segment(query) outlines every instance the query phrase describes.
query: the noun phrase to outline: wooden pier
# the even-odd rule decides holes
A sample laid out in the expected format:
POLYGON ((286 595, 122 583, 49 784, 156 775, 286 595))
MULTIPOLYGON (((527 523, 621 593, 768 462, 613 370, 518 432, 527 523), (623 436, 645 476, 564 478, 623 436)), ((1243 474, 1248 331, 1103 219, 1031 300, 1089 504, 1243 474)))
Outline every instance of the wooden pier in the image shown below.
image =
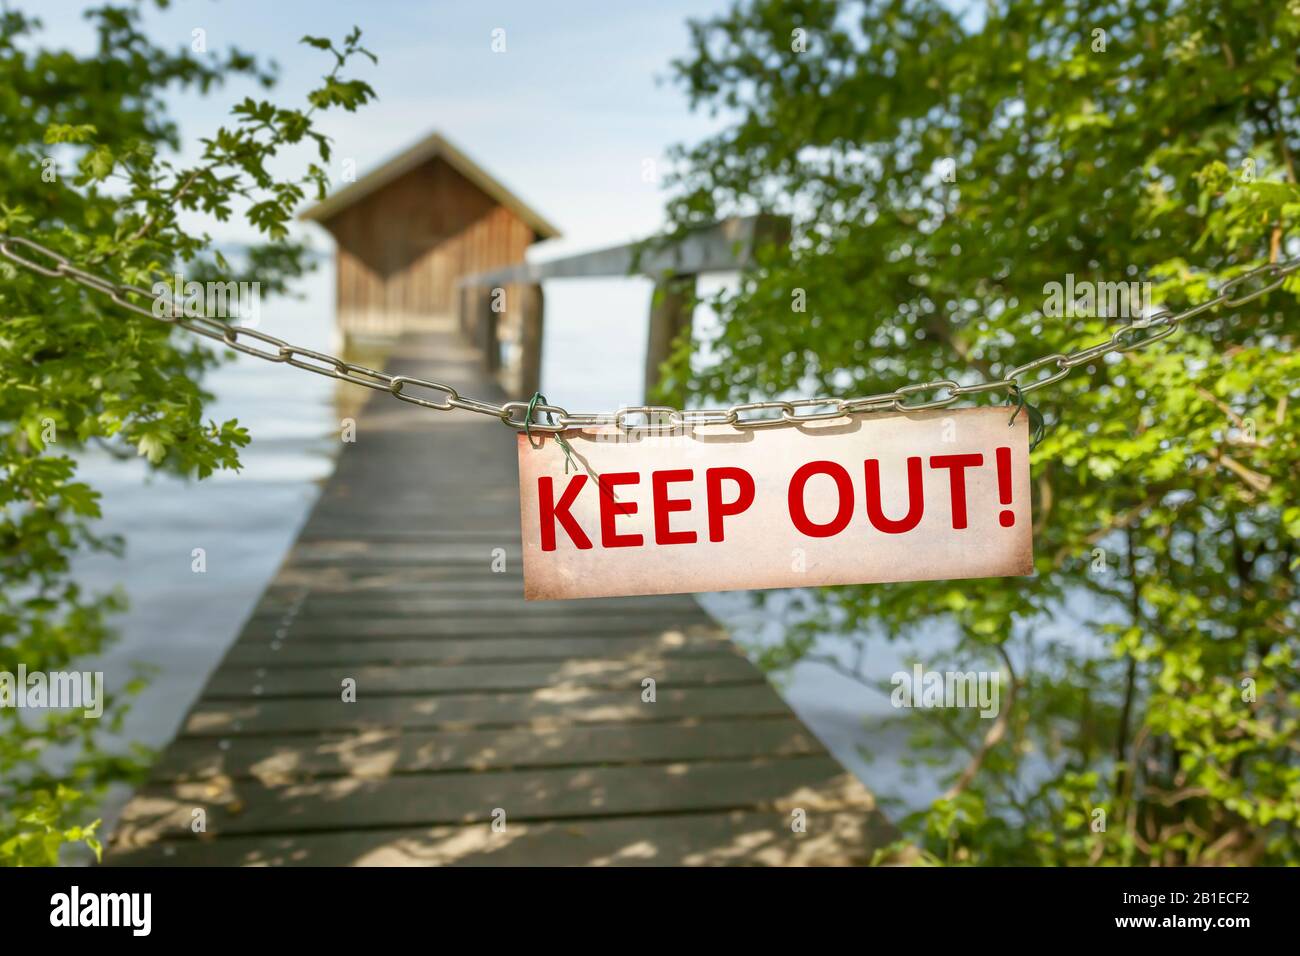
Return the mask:
MULTIPOLYGON (((527 603, 522 600, 514 443, 510 431, 483 416, 432 412, 377 395, 369 401, 296 545, 143 787, 126 808, 107 858, 111 864, 629 864, 862 863, 891 835, 867 791, 831 757, 691 596, 527 603), (657 702, 642 702, 642 679, 655 678, 657 702), (356 702, 343 702, 344 679, 356 680, 356 702), (806 832, 791 829, 798 808, 806 811, 806 832)), ((394 364, 404 374, 447 381, 473 395, 495 394, 474 352, 450 329, 405 339, 394 364)))
MULTIPOLYGON (((485 416, 430 411, 375 393, 295 545, 144 786, 127 805, 106 857, 108 864, 281 865, 861 864, 894 835, 866 789, 823 748, 758 671, 690 595, 525 604, 522 595, 515 445, 511 431, 485 416), (642 680, 656 681, 656 701, 642 701, 642 680), (356 701, 344 701, 344 681, 355 680, 356 701)), ((390 372, 447 382, 475 397, 505 399, 478 349, 448 319, 443 327, 406 335, 394 350, 390 372)))

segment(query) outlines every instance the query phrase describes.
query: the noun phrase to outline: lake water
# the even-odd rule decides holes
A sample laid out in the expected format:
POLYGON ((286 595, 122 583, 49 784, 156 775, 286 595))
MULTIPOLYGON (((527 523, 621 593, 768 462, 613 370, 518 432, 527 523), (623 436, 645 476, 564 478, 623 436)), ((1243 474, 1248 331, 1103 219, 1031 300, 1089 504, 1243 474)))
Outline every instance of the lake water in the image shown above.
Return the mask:
MULTIPOLYGON (((237 417, 252 433, 241 473, 220 473, 200 483, 148 474, 139 460, 116 461, 104 453, 87 453, 82 474, 104 494, 102 530, 125 537, 126 557, 90 556, 76 564, 78 580, 95 590, 122 586, 131 605, 115 622, 122 636, 105 657, 82 665, 104 670, 110 682, 124 680, 133 662, 148 661, 153 679, 133 705, 123 736, 156 748, 166 744, 290 547, 331 467, 338 444, 338 390, 352 387, 243 355, 210 374, 205 384, 217 397, 207 414, 216 421, 237 417), (206 574, 191 571, 195 548, 205 550, 206 574)), ((621 279, 548 283, 543 389, 550 399, 573 410, 603 410, 638 402, 651 286, 647 280, 621 279)), ((897 714, 885 695, 841 676, 824 665, 808 663, 776 678, 789 703, 834 754, 880 796, 896 796, 908 807, 921 806, 938 792, 931 772, 913 780, 901 763, 907 751, 903 730, 881 723, 897 714), (863 747, 876 757, 867 762, 863 747)), ((302 298, 262 302, 260 329, 311 349, 332 348, 333 284, 329 261, 296 289, 302 298)), ((743 645, 758 646, 780 638, 783 614, 798 609, 798 591, 774 594, 760 611, 747 593, 702 595, 704 605, 743 645)), ((906 666, 904 659, 916 647, 881 643, 871 656, 871 673, 881 679, 906 666)), ((105 811, 108 825, 126 794, 116 793, 105 811)))

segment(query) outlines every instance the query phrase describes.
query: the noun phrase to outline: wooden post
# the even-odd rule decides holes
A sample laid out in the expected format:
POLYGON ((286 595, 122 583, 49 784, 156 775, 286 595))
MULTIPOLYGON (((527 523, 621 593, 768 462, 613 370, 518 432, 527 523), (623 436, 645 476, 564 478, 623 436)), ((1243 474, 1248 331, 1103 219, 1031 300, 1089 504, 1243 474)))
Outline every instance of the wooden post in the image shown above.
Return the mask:
POLYGON ((478 313, 478 298, 482 290, 476 285, 466 285, 463 289, 462 307, 463 311, 460 320, 460 330, 466 342, 473 344, 476 340, 476 325, 478 313))
MULTIPOLYGON (((651 394, 659 382, 661 365, 668 359, 677 336, 690 328, 696 279, 694 275, 678 276, 656 281, 652 299, 645 365, 645 395, 648 403, 651 394)), ((680 404, 681 395, 668 396, 674 404, 680 404)))
POLYGON ((469 338, 472 345, 480 351, 480 357, 484 368, 489 370, 493 368, 490 356, 490 346, 495 340, 495 316, 492 310, 493 288, 481 285, 476 291, 472 333, 469 338))
POLYGON ((480 345, 483 352, 484 368, 490 373, 496 374, 501 369, 501 356, 502 352, 500 340, 501 329, 506 323, 507 316, 505 310, 509 308, 510 301, 509 289, 501 284, 488 289, 485 300, 484 323, 480 345), (502 311, 497 312, 497 306, 501 307, 502 311))
POLYGON ((526 400, 540 389, 540 383, 544 322, 543 318, 544 308, 543 290, 539 283, 519 285, 517 294, 520 318, 520 353, 517 386, 518 397, 526 400))

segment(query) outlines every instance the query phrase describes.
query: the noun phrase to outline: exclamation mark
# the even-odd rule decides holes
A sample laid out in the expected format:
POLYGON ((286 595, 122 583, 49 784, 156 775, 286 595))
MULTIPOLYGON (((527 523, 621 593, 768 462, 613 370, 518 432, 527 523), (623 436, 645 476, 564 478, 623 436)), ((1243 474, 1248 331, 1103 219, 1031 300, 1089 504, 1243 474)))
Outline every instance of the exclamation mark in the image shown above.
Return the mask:
MULTIPOLYGON (((1000 503, 1009 506, 1012 502, 1011 465, 1011 449, 1007 447, 997 447, 996 452, 1000 503)), ((1015 522, 1015 513, 1010 510, 1001 510, 999 520, 1002 527, 1012 527, 1015 522)))

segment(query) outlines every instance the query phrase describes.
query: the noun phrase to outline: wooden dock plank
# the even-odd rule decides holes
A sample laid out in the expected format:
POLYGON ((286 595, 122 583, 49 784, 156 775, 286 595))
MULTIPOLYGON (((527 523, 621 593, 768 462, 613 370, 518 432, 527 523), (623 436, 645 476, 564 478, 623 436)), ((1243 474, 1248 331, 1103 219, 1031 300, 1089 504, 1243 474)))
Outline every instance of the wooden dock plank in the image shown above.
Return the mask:
POLYGON ((552 766, 736 759, 823 753, 822 745, 790 714, 781 714, 761 721, 748 718, 659 723, 639 728, 633 735, 621 724, 554 727, 542 732, 533 729, 477 730, 434 732, 380 730, 339 735, 312 735, 232 738, 224 750, 201 738, 178 738, 155 769, 154 780, 198 780, 215 777, 253 777, 265 782, 337 775, 384 776, 399 773, 526 768, 552 766))
POLYGON ((581 688, 501 693, 388 695, 371 699, 363 696, 354 703, 340 703, 338 693, 329 698, 240 701, 199 699, 183 725, 183 734, 226 737, 237 734, 347 730, 391 726, 416 728, 521 725, 549 725, 559 721, 574 723, 655 721, 664 719, 776 715, 789 709, 766 682, 743 685, 660 690, 654 704, 643 703, 639 688, 616 691, 601 691, 581 688))
POLYGON ((409 618, 426 621, 449 617, 454 619, 509 618, 520 622, 527 621, 543 629, 552 621, 565 625, 595 620, 598 624, 616 624, 636 619, 667 625, 684 619, 701 621, 708 620, 700 609, 684 602, 659 604, 632 600, 628 607, 619 607, 616 599, 594 599, 588 608, 552 606, 552 602, 525 603, 520 595, 508 596, 489 593, 473 593, 438 599, 407 599, 399 597, 388 599, 366 596, 338 600, 306 602, 300 606, 278 603, 262 605, 255 613, 254 620, 279 620, 295 606, 291 617, 305 619, 320 618, 327 621, 384 620, 401 620, 409 618))
MULTIPOLYGON (((444 617, 327 619, 311 622, 310 627, 293 628, 293 640, 304 642, 338 640, 352 641, 372 637, 390 639, 400 636, 423 638, 463 636, 538 635, 549 639, 558 633, 574 637, 587 636, 603 640, 615 636, 638 636, 671 640, 693 621, 653 615, 599 616, 552 619, 510 616, 485 613, 476 616, 444 617)), ((285 639, 296 621, 255 615, 248 623, 248 637, 252 640, 285 639)), ((715 640, 724 640, 724 632, 712 628, 715 640)))
POLYGON ((113 857, 113 863, 138 865, 365 866, 530 866, 543 862, 555 866, 865 865, 870 862, 873 848, 889 842, 895 835, 879 815, 854 811, 808 812, 806 833, 792 832, 787 813, 743 811, 675 815, 670 818, 630 817, 512 824, 502 833, 486 827, 440 826, 421 828, 359 830, 289 835, 225 836, 218 840, 161 841, 113 857))
POLYGON ((270 786, 256 780, 184 782, 158 788, 146 787, 134 798, 120 824, 124 840, 140 823, 159 836, 183 837, 191 831, 192 806, 207 807, 207 835, 216 839, 228 834, 315 832, 358 827, 359 822, 378 827, 491 823, 496 810, 505 809, 505 822, 617 816, 747 808, 784 810, 841 809, 855 805, 841 766, 828 756, 788 755, 779 760, 721 761, 507 771, 395 775, 376 779, 361 777, 320 778, 270 786))
POLYGON ((550 662, 492 663, 468 664, 344 665, 264 668, 224 667, 209 681, 201 696, 208 700, 220 699, 326 697, 339 693, 344 679, 355 679, 359 693, 367 695, 535 690, 546 688, 640 689, 643 679, 650 677, 663 687, 758 683, 763 679, 743 658, 733 657, 643 659, 639 661, 601 659, 589 660, 569 658, 550 662))
MULTIPOLYGON (((514 444, 507 429, 487 418, 431 412, 376 395, 368 403, 301 535, 144 786, 126 807, 107 854, 109 864, 578 864, 863 863, 894 834, 865 788, 835 761, 693 598, 682 595, 536 604, 523 602, 514 444), (344 700, 342 683, 355 680, 356 701, 344 700), (795 810, 807 816, 805 831, 790 826, 795 810), (645 678, 655 680, 654 700, 643 698, 645 678), (493 825, 495 811, 505 811, 504 830, 493 825)), ((404 339, 389 370, 451 384, 474 396, 495 397, 474 353, 449 329, 404 339)))
POLYGON ((542 639, 536 637, 414 638, 282 643, 278 647, 273 640, 251 639, 232 648, 225 661, 232 666, 259 666, 267 668, 305 664, 369 664, 433 662, 452 664, 478 661, 584 659, 641 659, 651 656, 734 655, 734 650, 715 637, 670 633, 666 635, 634 635, 594 640, 588 637, 561 636, 542 639))

